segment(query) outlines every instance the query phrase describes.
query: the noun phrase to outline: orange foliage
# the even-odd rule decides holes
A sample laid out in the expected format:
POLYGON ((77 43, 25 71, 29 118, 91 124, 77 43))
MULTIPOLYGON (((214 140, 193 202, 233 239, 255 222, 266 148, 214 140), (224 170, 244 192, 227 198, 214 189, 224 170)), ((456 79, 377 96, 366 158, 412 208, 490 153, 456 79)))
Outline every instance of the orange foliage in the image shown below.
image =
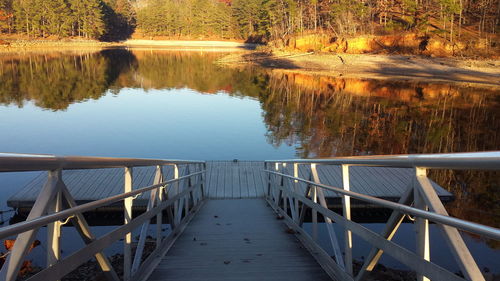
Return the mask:
POLYGON ((12 13, 8 13, 2 10, 0 10, 0 21, 5 21, 9 19, 9 18, 13 18, 13 14, 12 13))
MULTIPOLYGON (((24 261, 19 272, 19 276, 24 276, 29 273, 33 271, 32 262, 28 260, 24 261)), ((15 240, 5 240, 4 242, 4 246, 6 250, 10 252, 15 244, 15 240)), ((4 254, 5 253, 0 253, 0 268, 2 267, 5 262, 8 255, 8 253, 4 254)), ((42 243, 38 240, 35 240, 30 247, 28 251, 28 254, 34 248, 40 245, 42 243)))
MULTIPOLYGON (((11 251, 15 243, 15 240, 5 240, 4 243, 4 247, 5 247, 7 251, 11 251)), ((41 243, 39 240, 35 240, 30 247, 28 251, 29 252, 34 248, 40 245, 41 243)))

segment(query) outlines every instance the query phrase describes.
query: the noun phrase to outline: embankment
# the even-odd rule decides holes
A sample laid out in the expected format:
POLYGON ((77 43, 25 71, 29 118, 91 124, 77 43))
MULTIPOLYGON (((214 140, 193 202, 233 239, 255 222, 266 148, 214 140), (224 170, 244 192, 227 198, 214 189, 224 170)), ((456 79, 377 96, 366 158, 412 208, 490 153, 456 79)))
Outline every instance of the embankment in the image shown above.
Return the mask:
POLYGON ((469 35, 453 41, 448 40, 436 35, 422 34, 410 32, 403 32, 403 33, 387 35, 362 35, 350 37, 343 37, 320 33, 293 36, 284 42, 271 42, 274 47, 282 50, 291 51, 316 51, 329 53, 346 54, 395 54, 422 55, 434 57, 459 57, 500 59, 500 37, 497 35, 492 35, 487 39, 469 35))

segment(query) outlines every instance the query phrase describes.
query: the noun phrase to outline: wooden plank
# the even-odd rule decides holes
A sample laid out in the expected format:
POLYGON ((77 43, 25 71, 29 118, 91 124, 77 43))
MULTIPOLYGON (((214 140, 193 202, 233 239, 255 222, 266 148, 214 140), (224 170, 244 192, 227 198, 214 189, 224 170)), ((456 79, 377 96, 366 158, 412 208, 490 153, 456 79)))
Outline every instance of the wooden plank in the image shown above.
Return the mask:
POLYGON ((238 200, 208 200, 159 265, 154 271, 149 280, 331 280, 309 253, 301 247, 301 243, 294 236, 287 233, 285 225, 280 221, 275 219, 275 214, 262 199, 242 199, 238 200))
POLYGON ((253 169, 252 175, 254 180, 256 191, 256 197, 261 197, 265 196, 266 192, 267 184, 267 175, 259 170, 263 169, 264 168, 257 165, 252 165, 252 169, 253 169))
POLYGON ((406 185, 403 183, 399 183, 400 180, 393 175, 397 173, 396 168, 390 168, 380 167, 383 169, 370 169, 368 170, 371 174, 373 178, 377 178, 377 183, 385 187, 386 191, 385 195, 386 194, 404 194, 404 187, 409 185, 409 182, 411 182, 411 177, 409 172, 407 177, 406 185))
MULTIPOLYGON (((99 175, 99 170, 79 170, 70 172, 74 173, 78 173, 78 172, 82 175, 81 180, 70 185, 67 185, 69 190, 71 194, 77 201, 79 200, 86 199, 90 200, 94 197, 90 197, 90 195, 95 194, 95 190, 97 189, 97 183, 99 175), (82 188, 83 185, 86 185, 86 187, 82 188)), ((64 174, 71 171, 64 171, 63 174, 64 174)))
POLYGON ((39 191, 38 187, 43 185, 47 178, 46 172, 41 172, 38 174, 29 182, 28 183, 19 193, 15 194, 11 197, 11 200, 22 200, 26 198, 31 194, 38 193, 39 191))
POLYGON ((240 199, 241 197, 241 186, 239 182, 239 176, 240 170, 239 163, 236 163, 228 162, 229 166, 229 170, 231 171, 231 177, 230 177, 232 181, 231 186, 232 191, 233 189, 233 194, 231 198, 236 199, 240 199))
MULTIPOLYGON (((116 185, 113 184, 119 180, 122 181, 124 176, 122 171, 120 170, 122 169, 110 169, 107 176, 106 176, 103 184, 101 184, 97 183, 98 188, 96 189, 100 191, 101 192, 95 194, 93 200, 96 200, 102 198, 108 197, 112 195, 116 195, 121 193, 122 191, 123 190, 116 185), (115 188, 112 187, 115 186, 115 188)), ((134 171, 135 173, 135 168, 134 171)))
POLYGON ((233 198, 233 192, 234 190, 232 182, 232 171, 230 162, 226 161, 225 163, 224 161, 224 174, 225 172, 224 179, 224 198, 228 199, 233 198))
POLYGON ((255 180, 254 175, 255 172, 253 172, 253 162, 251 166, 246 167, 246 174, 249 190, 249 196, 254 198, 259 197, 260 197, 255 180))
POLYGON ((117 185, 113 188, 108 188, 109 190, 108 196, 116 195, 121 193, 121 189, 120 186, 123 185, 123 181, 124 177, 123 172, 121 169, 116 169, 114 172, 113 177, 109 180, 112 182, 116 182, 121 184, 119 185, 117 185))
POLYGON ((239 181, 241 193, 241 198, 248 198, 252 197, 250 194, 250 188, 248 178, 247 178, 249 163, 242 162, 240 166, 239 171, 239 181))
MULTIPOLYGON (((65 182, 66 186, 73 186, 81 184, 81 183, 85 178, 85 174, 80 172, 81 173, 75 173, 75 171, 63 171, 62 174, 63 181, 65 182)), ((78 196, 81 197, 83 196, 78 196)))
POLYGON ((212 162, 208 162, 206 168, 205 180, 206 184, 205 189, 205 196, 207 196, 209 198, 213 197, 216 192, 215 185, 213 185, 211 181, 213 176, 213 164, 212 162))
POLYGON ((224 176, 225 178, 224 168, 221 162, 219 162, 217 166, 217 186, 218 190, 217 194, 217 198, 224 198, 224 191, 225 185, 224 176))

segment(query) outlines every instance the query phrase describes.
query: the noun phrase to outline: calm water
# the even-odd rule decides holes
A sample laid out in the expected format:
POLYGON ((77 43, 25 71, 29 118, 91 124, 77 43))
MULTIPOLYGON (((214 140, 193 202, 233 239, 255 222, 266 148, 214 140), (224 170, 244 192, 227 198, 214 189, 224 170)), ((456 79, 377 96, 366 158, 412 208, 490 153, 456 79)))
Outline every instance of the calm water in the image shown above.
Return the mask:
MULTIPOLYGON (((486 88, 462 87, 446 84, 397 81, 377 81, 361 79, 346 79, 267 71, 255 68, 228 68, 212 63, 225 54, 209 52, 182 52, 134 49, 130 50, 116 49, 97 52, 31 54, 0 56, 0 152, 7 152, 102 156, 216 160, 225 159, 257 160, 302 157, 320 157, 377 154, 454 152, 500 150, 500 92, 486 88)), ((446 207, 453 216, 500 227, 500 173, 454 172, 432 172, 431 177, 456 195, 457 200, 446 207)), ((479 249, 482 265, 500 269, 499 255, 500 243, 467 236, 468 243, 479 249)), ((30 174, 0 174, 2 189, 0 210, 6 210, 6 199, 30 179, 30 174)))

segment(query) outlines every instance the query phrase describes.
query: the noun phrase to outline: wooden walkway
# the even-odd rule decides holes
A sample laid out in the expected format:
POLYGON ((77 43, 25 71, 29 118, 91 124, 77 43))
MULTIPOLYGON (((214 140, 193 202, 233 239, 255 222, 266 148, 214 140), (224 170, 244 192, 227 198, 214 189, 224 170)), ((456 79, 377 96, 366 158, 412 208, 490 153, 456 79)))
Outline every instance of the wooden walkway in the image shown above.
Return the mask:
MULTIPOLYGON (((208 161, 207 166, 205 194, 207 198, 216 199, 259 198, 265 197, 267 177, 264 172, 264 161, 208 161)), ((351 167, 351 190, 357 192, 394 201, 398 200, 408 186, 407 184, 414 175, 412 169, 398 168, 368 167, 351 167)), ((99 170, 63 170, 63 178, 71 193, 79 204, 123 193, 123 169, 101 169, 99 170)), ((9 199, 7 203, 11 207, 22 209, 31 208, 37 196, 47 177, 46 173, 41 173, 24 187, 19 187, 20 191, 9 199)), ((318 173, 322 183, 342 188, 341 168, 337 166, 318 166, 318 173)), ((144 187, 152 184, 154 176, 154 167, 133 168, 134 188, 144 187)), ((432 183, 442 201, 450 201, 454 196, 435 183, 432 183)), ((147 204, 148 194, 143 194, 134 200, 134 209, 144 209, 147 204)), ((326 190, 325 195, 332 206, 337 206, 335 202, 340 200, 340 195, 326 190)), ((308 166, 300 165, 299 177, 309 178, 308 166)), ((173 168, 168 166, 164 168, 165 178, 169 179, 173 177, 173 168)), ((121 204, 101 209, 122 208, 121 204)), ((360 202, 353 201, 353 207, 364 205, 360 202)), ((185 171, 185 166, 180 166, 180 174, 183 175, 185 171)), ((301 183, 300 187, 305 193, 306 185, 301 183)))
POLYGON ((287 233, 286 225, 277 219, 273 211, 263 199, 242 199, 240 200, 208 200, 196 215, 154 271, 149 280, 156 281, 171 280, 281 280, 285 281, 302 280, 331 280, 311 255, 303 247, 293 234, 287 233))

